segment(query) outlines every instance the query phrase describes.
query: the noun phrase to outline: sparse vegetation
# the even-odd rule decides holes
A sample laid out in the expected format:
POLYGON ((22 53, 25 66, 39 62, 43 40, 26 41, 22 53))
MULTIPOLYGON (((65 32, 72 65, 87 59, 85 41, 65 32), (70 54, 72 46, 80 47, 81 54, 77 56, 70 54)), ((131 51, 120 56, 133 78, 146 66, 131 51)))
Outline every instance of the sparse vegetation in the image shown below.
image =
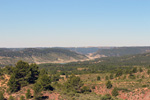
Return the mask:
POLYGON ((115 87, 112 91, 112 96, 116 96, 115 97, 119 95, 117 88, 115 87))
POLYGON ((4 100, 5 99, 2 91, 0 91, 0 100, 4 100))
MULTIPOLYGON (((51 99, 53 97, 69 100, 73 99, 76 100, 83 100, 87 99, 92 100, 113 100, 117 99, 119 100, 128 97, 131 99, 138 97, 134 100, 145 99, 144 95, 148 92, 149 88, 149 66, 146 64, 142 66, 139 63, 138 67, 136 64, 125 64, 121 62, 117 63, 118 61, 116 63, 112 62, 119 59, 117 58, 101 58, 104 62, 96 63, 100 59, 96 59, 92 61, 78 62, 63 64, 44 64, 40 65, 32 64, 22 61, 18 61, 15 66, 7 66, 0 69, 0 85, 1 85, 0 89, 4 91, 5 94, 10 95, 5 98, 9 100, 22 99, 20 100, 29 99, 40 99, 44 98, 51 99), (13 94, 17 94, 16 95, 11 96, 13 94)), ((118 57, 121 59, 128 59, 128 56, 124 57, 118 57)))
POLYGON ((106 86, 109 90, 110 89, 112 88, 112 84, 111 81, 107 81, 106 86))
POLYGON ((26 99, 30 99, 31 97, 30 89, 28 89, 26 95, 26 99))

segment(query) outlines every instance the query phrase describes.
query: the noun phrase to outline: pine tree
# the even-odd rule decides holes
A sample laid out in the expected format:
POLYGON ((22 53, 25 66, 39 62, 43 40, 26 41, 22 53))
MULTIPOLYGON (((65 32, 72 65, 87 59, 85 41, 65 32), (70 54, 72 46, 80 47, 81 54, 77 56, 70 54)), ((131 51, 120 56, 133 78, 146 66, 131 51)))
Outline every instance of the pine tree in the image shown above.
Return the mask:
MULTIPOLYGON (((35 64, 31 64, 30 66, 27 62, 19 61, 18 61, 16 65, 17 66, 13 68, 13 73, 8 83, 9 88, 10 92, 16 92, 22 87, 32 83, 35 83, 35 80, 39 79, 38 78, 39 73, 38 68, 39 67, 35 64)), ((8 66, 9 70, 11 67, 9 68, 8 66)))
POLYGON ((20 100, 25 100, 25 98, 26 97, 22 96, 21 95, 20 100))
POLYGON ((113 74, 111 74, 110 77, 110 79, 113 79, 113 74))
POLYGON ((100 76, 97 76, 97 81, 101 80, 100 76))
POLYGON ((143 70, 140 66, 139 72, 143 72, 143 70))
POLYGON ((107 81, 106 86, 108 89, 112 88, 112 84, 111 81, 107 81))
POLYGON ((116 77, 122 76, 123 72, 122 70, 118 70, 116 73, 116 77))
POLYGON ((82 93, 87 93, 91 92, 91 91, 90 87, 86 86, 83 86, 81 90, 82 93))
POLYGON ((109 80, 108 75, 107 77, 106 75, 105 80, 109 80))
POLYGON ((0 100, 4 100, 5 99, 3 95, 3 93, 4 92, 0 91, 0 100))
POLYGON ((12 92, 18 92, 16 91, 20 90, 20 87, 15 78, 15 76, 16 75, 12 74, 9 80, 7 85, 9 86, 9 90, 12 94, 12 92))
POLYGON ((34 98, 36 99, 40 96, 42 89, 42 87, 40 83, 36 82, 34 85, 34 89, 33 87, 34 93, 34 98))
POLYGON ((45 90, 43 91, 48 90, 53 90, 53 87, 51 85, 51 80, 49 76, 44 72, 42 75, 41 73, 37 81, 34 85, 34 89, 33 87, 34 93, 34 97, 36 100, 39 96, 40 98, 41 91, 45 90))
POLYGON ((150 69, 148 69, 147 74, 150 75, 150 69))
POLYGON ((9 96, 9 99, 7 100, 15 100, 13 96, 9 96))
POLYGON ((115 97, 119 95, 117 88, 115 87, 112 91, 112 96, 116 96, 115 97))
POLYGON ((72 77, 71 75, 65 84, 65 86, 68 92, 69 91, 78 92, 83 85, 82 81, 79 79, 81 78, 74 75, 72 75, 72 77))
POLYGON ((138 72, 137 71, 137 68, 135 66, 132 71, 134 73, 138 72))
POLYGON ((1 67, 0 68, 0 76, 3 75, 3 71, 1 67))
POLYGON ((51 86, 51 81, 50 77, 46 74, 39 76, 39 79, 36 81, 41 84, 42 90, 53 90, 53 88, 51 86))
POLYGON ((31 83, 35 83, 35 80, 39 79, 38 78, 39 73, 38 66, 35 64, 31 64, 29 70, 29 72, 27 76, 28 78, 28 82, 31 83))
POLYGON ((31 94, 29 89, 28 88, 26 95, 26 99, 30 99, 31 98, 31 94))
POLYGON ((30 70, 29 69, 29 64, 27 62, 19 61, 18 61, 16 65, 16 67, 14 71, 14 73, 16 74, 15 77, 17 82, 18 80, 18 84, 19 83, 21 87, 25 86, 29 84, 28 80, 29 76, 28 75, 30 70))

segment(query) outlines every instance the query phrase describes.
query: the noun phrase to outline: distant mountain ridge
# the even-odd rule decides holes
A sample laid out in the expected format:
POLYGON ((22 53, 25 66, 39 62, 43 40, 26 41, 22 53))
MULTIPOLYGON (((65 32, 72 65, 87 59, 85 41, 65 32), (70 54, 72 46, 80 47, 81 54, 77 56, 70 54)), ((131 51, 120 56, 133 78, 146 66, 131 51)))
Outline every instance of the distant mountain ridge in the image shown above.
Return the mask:
POLYGON ((97 52, 99 50, 106 49, 110 49, 114 47, 63 47, 66 49, 70 49, 68 50, 74 51, 78 53, 84 54, 88 54, 97 52))
POLYGON ((108 65, 115 65, 117 66, 128 65, 126 66, 131 65, 135 65, 139 66, 137 65, 143 66, 147 66, 148 67, 149 66, 150 68, 150 51, 149 53, 145 53, 141 54, 132 55, 117 57, 108 57, 95 59, 94 61, 102 63, 106 63, 108 65))
POLYGON ((99 49, 97 52, 93 53, 93 56, 99 55, 103 55, 108 57, 115 56, 119 56, 117 57, 122 56, 129 55, 140 54, 150 52, 150 47, 114 47, 116 48, 108 49, 99 49))
POLYGON ((30 63, 35 63, 39 64, 44 63, 61 63, 77 61, 88 59, 85 55, 79 54, 75 52, 65 49, 55 48, 28 48, 22 49, 16 50, 18 49, 13 50, 15 49, 0 48, 0 64, 3 65, 15 64, 18 60, 22 60, 27 62, 30 63))
POLYGON ((35 63, 39 64, 46 63, 65 63, 72 62, 89 60, 104 57, 117 57, 129 55, 141 54, 150 52, 150 47, 64 47, 42 48, 38 47, 40 48, 0 48, 0 65, 4 65, 15 64, 18 60, 22 60, 27 62, 30 63, 35 63))

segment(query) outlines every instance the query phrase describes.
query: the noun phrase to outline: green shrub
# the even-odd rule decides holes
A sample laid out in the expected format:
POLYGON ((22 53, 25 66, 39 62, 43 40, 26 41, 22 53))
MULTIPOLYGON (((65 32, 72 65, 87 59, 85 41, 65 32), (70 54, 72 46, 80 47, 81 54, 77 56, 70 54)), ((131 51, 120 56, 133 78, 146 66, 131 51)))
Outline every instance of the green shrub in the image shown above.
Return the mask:
POLYGON ((107 94, 103 96, 102 95, 101 100, 113 100, 110 94, 107 94))
POLYGON ((100 81, 101 80, 100 76, 97 76, 97 81, 100 81))
POLYGON ((91 89, 87 86, 83 86, 81 89, 81 93, 87 93, 91 92, 91 89))
POLYGON ((0 100, 5 100, 4 95, 3 97, 3 93, 4 92, 0 91, 0 100))
POLYGON ((139 72, 143 72, 143 70, 140 66, 139 71, 139 72))
POLYGON ((31 98, 31 94, 29 89, 28 88, 26 95, 26 99, 30 99, 31 98))
POLYGON ((112 84, 111 81, 107 81, 106 86, 108 89, 112 88, 112 84))
POLYGON ((66 80, 68 81, 64 83, 64 85, 65 89, 69 92, 70 91, 75 92, 79 92, 80 88, 83 86, 83 82, 81 81, 80 77, 73 75, 71 76, 70 76, 68 80, 66 80))
POLYGON ((136 77, 131 73, 130 72, 129 78, 132 79, 136 79, 136 77))
POLYGON ((111 94, 112 92, 112 96, 116 96, 115 97, 119 95, 117 88, 116 87, 112 90, 111 94))
POLYGON ((142 87, 147 87, 149 85, 142 85, 142 87))
POLYGON ((107 77, 106 75, 105 80, 109 80, 108 75, 107 77))
POLYGON ((25 100, 25 98, 26 97, 22 96, 21 95, 20 100, 25 100))
POLYGON ((123 72, 122 70, 118 70, 116 73, 116 77, 122 76, 123 72))
POLYGON ((15 100, 13 96, 9 96, 9 99, 7 100, 15 100))
POLYGON ((113 79, 114 78, 112 73, 110 76, 110 79, 113 79))
POLYGON ((95 89, 95 85, 94 86, 93 84, 92 89, 95 89))

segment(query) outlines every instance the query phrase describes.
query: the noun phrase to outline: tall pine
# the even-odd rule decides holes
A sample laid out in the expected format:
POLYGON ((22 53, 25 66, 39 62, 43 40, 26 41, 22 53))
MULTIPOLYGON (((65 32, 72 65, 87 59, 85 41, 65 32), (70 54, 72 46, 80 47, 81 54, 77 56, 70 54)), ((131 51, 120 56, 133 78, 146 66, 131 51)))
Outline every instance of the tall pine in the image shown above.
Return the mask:
POLYGON ((14 74, 12 74, 9 80, 7 85, 9 86, 9 90, 12 94, 12 92, 18 92, 16 91, 20 90, 20 86, 18 82, 17 82, 14 74))

